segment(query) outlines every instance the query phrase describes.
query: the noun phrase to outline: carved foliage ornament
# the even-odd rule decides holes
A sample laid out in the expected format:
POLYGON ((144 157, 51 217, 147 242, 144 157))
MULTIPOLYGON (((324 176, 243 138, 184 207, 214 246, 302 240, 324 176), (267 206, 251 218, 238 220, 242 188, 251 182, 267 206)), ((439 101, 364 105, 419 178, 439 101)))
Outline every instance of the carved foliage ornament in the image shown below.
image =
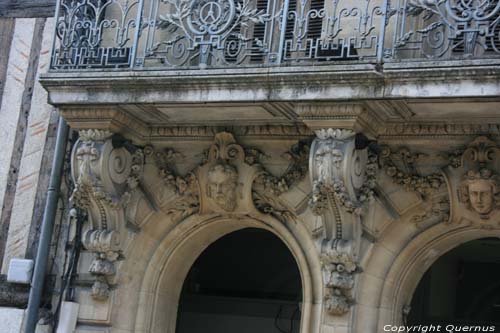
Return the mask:
POLYGON ((359 150, 355 149, 355 133, 350 130, 332 129, 324 130, 316 131, 317 137, 312 144, 310 158, 310 173, 313 187, 311 199, 309 205, 315 215, 323 216, 323 222, 325 226, 327 239, 335 238, 342 239, 342 225, 343 213, 352 213, 361 214, 363 204, 371 198, 377 171, 377 157, 369 153, 367 149, 359 150))
POLYGON ((412 221, 418 223, 434 218, 444 222, 459 222, 463 220, 482 223, 494 220, 493 216, 498 214, 500 206, 500 177, 498 173, 500 166, 500 149, 496 143, 485 136, 481 136, 472 141, 465 149, 456 150, 448 154, 448 164, 444 166, 443 173, 439 172, 424 175, 420 175, 416 170, 416 161, 423 155, 414 153, 405 148, 394 151, 386 147, 382 150, 381 161, 386 174, 392 178, 395 182, 409 191, 414 191, 420 195, 429 208, 424 214, 414 216, 412 221))
POLYGON ((425 155, 411 152, 405 146, 394 151, 387 146, 382 148, 381 158, 381 162, 383 169, 388 176, 392 178, 395 183, 402 186, 407 191, 412 191, 418 193, 424 200, 431 196, 445 184, 444 176, 439 172, 426 175, 419 174, 416 170, 416 161, 425 155))
MULTIPOLYGON (((346 314, 354 303, 354 298, 352 293, 355 283, 355 274, 360 272, 360 268, 356 263, 351 255, 346 250, 340 250, 344 247, 340 244, 330 244, 327 248, 322 250, 321 258, 323 277, 326 289, 325 304, 327 310, 330 314, 337 315, 342 315, 346 314)), ((347 243, 343 240, 337 240, 336 243, 347 243)))

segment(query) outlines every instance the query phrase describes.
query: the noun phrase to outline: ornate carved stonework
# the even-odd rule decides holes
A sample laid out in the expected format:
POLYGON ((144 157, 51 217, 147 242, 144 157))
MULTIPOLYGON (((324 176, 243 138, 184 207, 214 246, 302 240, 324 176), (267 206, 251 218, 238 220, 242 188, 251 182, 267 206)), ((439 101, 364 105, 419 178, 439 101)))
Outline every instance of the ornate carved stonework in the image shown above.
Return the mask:
POLYGON ((371 197, 377 170, 375 156, 369 156, 367 149, 359 150, 355 149, 355 134, 352 130, 329 129, 316 131, 317 136, 311 148, 310 171, 313 187, 312 197, 309 204, 315 214, 323 217, 323 221, 325 229, 325 239, 335 239, 343 239, 342 230, 351 228, 342 226, 342 213, 352 213, 361 214, 362 205, 371 197), (331 211, 334 216, 328 216, 331 211))
POLYGON ((326 308, 332 315, 342 315, 348 312, 354 300, 351 292, 354 286, 354 275, 359 269, 355 261, 358 254, 361 235, 361 217, 364 204, 371 198, 377 171, 377 157, 369 153, 367 148, 361 149, 356 149, 355 134, 352 130, 338 129, 323 129, 316 132, 317 136, 311 147, 310 162, 310 173, 313 187, 311 200, 309 204, 314 214, 321 216, 324 228, 321 240, 321 257, 324 280, 326 291, 326 308))
POLYGON ((354 303, 354 299, 352 292, 355 285, 355 274, 361 270, 349 253, 349 249, 345 248, 348 244, 343 240, 337 240, 336 242, 330 243, 322 250, 321 259, 322 265, 323 277, 326 289, 325 305, 329 313, 335 315, 342 315, 346 314, 354 303))
POLYGON ((416 170, 415 163, 423 155, 411 152, 406 148, 401 148, 393 152, 389 147, 384 147, 380 156, 383 169, 388 176, 392 178, 395 183, 402 186, 406 190, 418 193, 424 200, 428 198, 438 191, 445 183, 444 176, 438 172, 426 175, 419 174, 416 170), (406 170, 403 169, 402 165, 404 165, 406 170))
POLYGON ((393 150, 385 145, 380 155, 380 161, 383 169, 386 175, 392 178, 393 182, 401 186, 407 191, 416 192, 424 203, 424 212, 413 216, 410 221, 416 224, 420 227, 424 227, 430 223, 439 222, 448 222, 450 207, 448 195, 445 185, 446 183, 444 175, 438 170, 432 173, 424 175, 420 174, 417 170, 417 161, 427 155, 410 151, 407 147, 403 147, 393 150))
MULTIPOLYGON (((162 208, 176 220, 181 220, 191 215, 199 210, 199 189, 197 180, 194 172, 189 172, 184 176, 178 175, 174 170, 175 160, 182 158, 182 155, 172 149, 155 150, 152 146, 145 146, 144 151, 146 158, 152 159, 158 170, 158 174, 163 183, 156 187, 163 193, 167 190, 175 194, 175 199, 169 202, 170 203, 162 208)), ((159 202, 163 201, 162 195, 160 195, 159 202)))
POLYGON ((155 151, 150 147, 145 148, 147 156, 154 156, 155 161, 165 185, 175 193, 175 198, 163 208, 168 212, 176 215, 176 219, 180 220, 194 213, 205 214, 248 214, 258 210, 264 213, 270 213, 280 218, 287 212, 287 208, 277 198, 295 184, 303 179, 307 173, 307 168, 309 148, 307 144, 299 143, 284 155, 291 161, 289 167, 283 176, 276 177, 266 170, 261 161, 265 155, 256 149, 246 148, 238 144, 231 133, 222 132, 215 135, 214 142, 208 150, 202 164, 187 173, 184 177, 175 172, 175 159, 182 155, 169 148, 162 151, 155 151))
POLYGON ((497 172, 500 168, 500 149, 496 143, 486 137, 482 136, 477 138, 471 142, 459 157, 457 153, 453 154, 452 162, 446 170, 446 174, 451 195, 452 209, 452 221, 457 222, 463 219, 474 222, 483 223, 488 223, 491 221, 497 221, 500 214, 500 177, 497 172))
POLYGON ((120 236, 121 222, 127 218, 132 224, 136 222, 137 207, 147 200, 146 196, 141 190, 141 184, 143 161, 142 153, 139 149, 132 154, 127 149, 113 146, 111 132, 99 130, 83 130, 79 132, 80 136, 73 149, 72 158, 72 175, 75 186, 71 199, 73 205, 87 211, 88 221, 84 227, 82 241, 84 248, 96 255, 89 267, 89 272, 96 277, 92 290, 93 297, 100 300, 106 299, 109 295, 110 279, 115 273, 114 263, 120 256, 120 236))
MULTIPOLYGON (((446 155, 448 162, 443 168, 444 173, 438 172, 422 175, 417 172, 416 161, 424 155, 413 153, 404 147, 394 151, 386 147, 382 150, 381 163, 385 172, 398 184, 408 191, 413 191, 420 195, 428 209, 422 214, 414 215, 411 221, 418 224, 433 220, 437 220, 442 222, 457 223, 461 221, 475 222, 483 224, 498 220, 500 204, 500 176, 498 172, 500 168, 500 150, 497 143, 484 136, 479 136, 463 149, 456 149, 446 155), (447 192, 443 192, 445 183, 447 192)), ((487 227, 494 227, 491 223, 487 227)))
POLYGON ((471 170, 467 173, 464 178, 459 189, 459 198, 462 203, 466 205, 469 210, 477 212, 482 219, 488 219, 490 213, 500 207, 500 189, 499 176, 495 174, 489 169, 482 169, 476 172, 471 170))

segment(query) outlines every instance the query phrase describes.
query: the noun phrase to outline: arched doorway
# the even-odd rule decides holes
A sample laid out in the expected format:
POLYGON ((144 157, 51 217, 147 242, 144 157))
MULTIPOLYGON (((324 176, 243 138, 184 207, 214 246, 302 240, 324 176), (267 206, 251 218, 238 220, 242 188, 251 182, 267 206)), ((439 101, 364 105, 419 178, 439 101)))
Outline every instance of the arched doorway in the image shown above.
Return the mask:
POLYGON ((267 333, 299 333, 302 303, 302 285, 300 271, 294 258, 287 246, 273 232, 256 228, 245 228, 225 235, 207 247, 196 260, 190 269, 184 282, 179 302, 176 333, 220 333, 231 332, 248 333, 252 332, 267 333))
POLYGON ((411 307, 407 320, 407 325, 440 325, 495 327, 500 329, 500 238, 483 238, 465 243, 455 248, 439 258, 426 272, 420 281, 412 298, 411 307))

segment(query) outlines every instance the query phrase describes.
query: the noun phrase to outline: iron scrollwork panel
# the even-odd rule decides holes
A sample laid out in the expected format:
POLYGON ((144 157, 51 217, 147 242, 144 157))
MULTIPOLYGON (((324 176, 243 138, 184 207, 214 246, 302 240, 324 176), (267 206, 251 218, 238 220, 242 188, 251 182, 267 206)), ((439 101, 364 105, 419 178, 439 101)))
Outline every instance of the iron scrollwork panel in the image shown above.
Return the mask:
POLYGON ((343 61, 380 63, 391 60, 436 58, 443 59, 498 56, 500 52, 500 0, 226 0, 58 0, 56 26, 51 69, 56 70, 76 70, 98 68, 217 68, 339 62, 343 61))
POLYGON ((56 26, 52 60, 52 69, 110 68, 130 67, 133 54, 133 46, 135 42, 134 33, 137 27, 137 12, 141 6, 141 0, 59 0, 58 12, 56 14, 56 26))
POLYGON ((291 0, 287 13, 287 31, 284 43, 284 60, 294 62, 312 60, 320 61, 339 60, 372 60, 376 58, 379 44, 383 42, 380 38, 380 30, 385 19, 384 0, 333 0, 329 1, 317 0, 291 0))
POLYGON ((273 0, 152 0, 146 15, 147 28, 142 32, 143 44, 139 50, 138 65, 143 66, 192 67, 204 68, 209 67, 225 67, 271 63, 275 61, 276 56, 272 49, 273 40, 278 21, 279 10, 273 0))
POLYGON ((397 58, 461 58, 498 56, 500 52, 500 1, 496 0, 398 0, 393 12, 397 14, 395 20, 393 47, 392 51, 387 56, 397 58))

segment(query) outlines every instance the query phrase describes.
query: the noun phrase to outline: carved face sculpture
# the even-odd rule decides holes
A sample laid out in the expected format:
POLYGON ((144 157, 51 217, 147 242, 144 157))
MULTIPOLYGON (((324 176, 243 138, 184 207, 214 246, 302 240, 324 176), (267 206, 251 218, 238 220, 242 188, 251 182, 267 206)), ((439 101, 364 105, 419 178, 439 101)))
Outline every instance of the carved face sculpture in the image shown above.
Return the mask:
POLYGON ((470 183, 468 187, 468 191, 470 203, 471 207, 476 211, 481 214, 486 214, 490 213, 493 208, 494 200, 494 193, 493 184, 489 181, 480 179, 470 183))
POLYGON ((496 207, 496 196, 498 189, 496 179, 489 170, 484 169, 477 173, 469 173, 466 180, 463 182, 461 191, 464 197, 462 201, 468 203, 470 209, 475 211, 482 216, 486 216, 496 207))
POLYGON ((230 212, 236 208, 237 200, 237 185, 238 175, 236 169, 230 165, 226 164, 217 164, 210 168, 208 175, 207 193, 208 197, 212 198, 216 204, 224 210, 230 212))

